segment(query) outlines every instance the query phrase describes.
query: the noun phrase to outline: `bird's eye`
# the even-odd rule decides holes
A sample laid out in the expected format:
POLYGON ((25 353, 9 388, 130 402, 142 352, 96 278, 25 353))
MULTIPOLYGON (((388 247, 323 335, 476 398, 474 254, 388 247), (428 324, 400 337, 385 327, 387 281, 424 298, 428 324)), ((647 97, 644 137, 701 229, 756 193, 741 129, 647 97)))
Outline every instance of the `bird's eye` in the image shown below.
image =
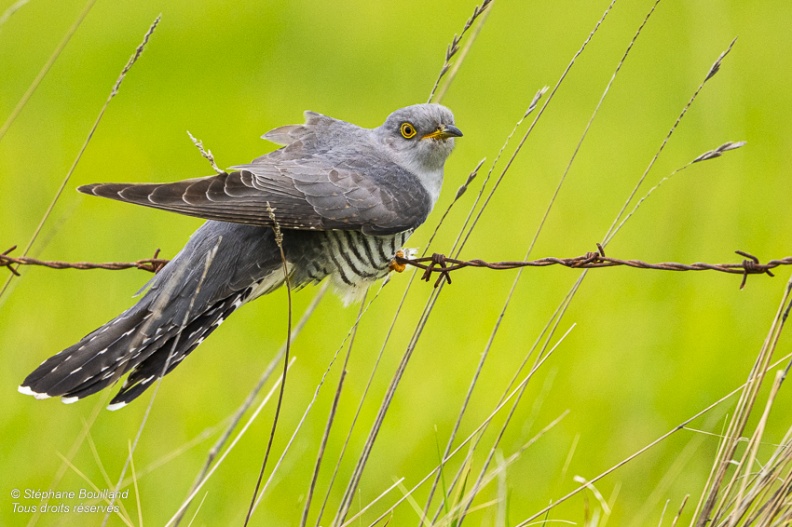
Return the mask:
POLYGON ((400 129, 401 135, 406 139, 410 139, 418 133, 412 123, 408 122, 401 123, 400 129))

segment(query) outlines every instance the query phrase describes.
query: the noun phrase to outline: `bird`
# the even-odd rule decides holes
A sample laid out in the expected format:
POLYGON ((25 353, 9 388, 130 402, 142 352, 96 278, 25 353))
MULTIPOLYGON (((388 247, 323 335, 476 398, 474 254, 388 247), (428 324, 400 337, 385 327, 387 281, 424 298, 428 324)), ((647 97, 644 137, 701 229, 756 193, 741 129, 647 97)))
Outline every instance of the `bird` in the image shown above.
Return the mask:
POLYGON ((365 128, 307 110, 304 124, 279 126, 261 137, 282 147, 251 161, 215 175, 167 183, 99 183, 78 187, 82 193, 202 218, 208 220, 193 233, 183 249, 147 283, 138 301, 124 312, 44 362, 25 378, 17 390, 38 399, 57 397, 70 404, 126 378, 107 408, 116 411, 138 397, 159 378, 171 372, 239 307, 282 286, 287 281, 293 290, 329 278, 347 304, 360 298, 370 284, 388 275, 410 234, 426 220, 440 194, 445 163, 461 133, 450 110, 438 104, 425 103, 394 110, 377 128, 365 128))

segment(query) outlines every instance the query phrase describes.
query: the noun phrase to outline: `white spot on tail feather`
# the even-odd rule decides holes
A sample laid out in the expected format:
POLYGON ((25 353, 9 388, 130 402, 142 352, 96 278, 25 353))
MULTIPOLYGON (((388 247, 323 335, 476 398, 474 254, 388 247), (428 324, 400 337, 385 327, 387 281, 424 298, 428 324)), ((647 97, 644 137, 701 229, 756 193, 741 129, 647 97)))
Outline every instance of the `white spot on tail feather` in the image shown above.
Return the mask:
POLYGON ((45 399, 50 397, 49 394, 36 392, 27 386, 18 386, 18 392, 22 394, 32 396, 40 400, 45 399))

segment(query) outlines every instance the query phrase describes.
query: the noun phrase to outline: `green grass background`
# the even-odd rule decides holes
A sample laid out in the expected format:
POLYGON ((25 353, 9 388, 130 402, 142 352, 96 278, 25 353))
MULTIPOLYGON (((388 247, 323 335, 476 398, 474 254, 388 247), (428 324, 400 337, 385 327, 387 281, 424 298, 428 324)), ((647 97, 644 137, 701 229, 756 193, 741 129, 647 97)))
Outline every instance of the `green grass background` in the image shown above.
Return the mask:
MULTIPOLYGON (((427 100, 449 42, 475 7, 475 1, 118 2, 99 0, 0 144, 0 249, 26 244, 81 146, 119 72, 153 19, 162 12, 162 24, 114 99, 30 255, 47 259, 115 261, 174 255, 201 221, 77 194, 79 184, 109 181, 170 181, 212 173, 184 132, 202 139, 223 167, 247 161, 274 147, 258 138, 272 127, 301 121, 306 108, 373 128, 396 108, 427 100)), ((792 3, 781 1, 662 1, 610 92, 548 219, 533 256, 575 256, 594 249, 681 110, 718 55, 739 35, 737 44, 683 121, 646 181, 652 184, 698 155, 729 140, 748 140, 746 148, 690 168, 654 193, 609 247, 608 255, 652 261, 738 261, 737 248, 767 260, 792 253, 790 162, 792 158, 792 3)), ((594 477, 744 382, 765 335, 790 272, 780 268, 775 279, 754 276, 741 291, 738 276, 608 269, 590 272, 559 328, 576 327, 532 380, 499 447, 507 457, 567 409, 569 414, 507 469, 508 524, 516 523, 578 486, 573 476, 594 477)), ((60 271, 27 267, 0 301, 0 438, 0 525, 26 525, 32 515, 13 511, 11 489, 48 489, 100 397, 69 406, 18 395, 15 387, 34 366, 123 310, 148 277, 143 271, 60 271)), ((445 99, 465 134, 446 166, 446 186, 434 213, 409 244, 421 248, 460 184, 481 158, 492 159, 540 86, 553 85, 608 3, 498 1, 445 99)), ((286 334, 286 297, 283 290, 240 310, 163 383, 133 458, 138 472, 178 453, 137 480, 144 524, 161 526, 179 506, 219 431, 182 452, 183 446, 230 415, 244 399, 286 334)), ((408 489, 436 465, 467 388, 517 271, 462 270, 444 290, 404 377, 366 469, 353 513, 402 476, 408 489)), ((521 259, 594 106, 651 2, 620 2, 578 61, 510 170, 462 256, 490 260, 521 259)), ((718 444, 715 436, 683 430, 596 485, 612 502, 611 525, 658 525, 668 499, 665 526, 687 493, 693 496, 682 515, 688 522, 718 444)), ((485 418, 578 272, 562 268, 528 269, 519 283, 460 432, 466 436, 485 418)), ((0 122, 5 120, 84 6, 84 0, 31 0, 0 28, 0 122)), ((328 296, 297 340, 275 447, 278 456, 358 312, 328 296)), ((295 525, 299 519, 339 372, 335 364, 304 427, 253 519, 256 525, 295 525)), ((312 512, 313 519, 408 275, 395 276, 366 315, 354 347, 312 512)), ((241 525, 260 465, 274 410, 269 405, 200 495, 204 500, 193 525, 241 525)), ((114 485, 150 399, 148 395, 115 414, 102 410, 89 432, 97 453, 84 441, 71 462, 101 489, 114 485)), ((431 287, 414 284, 338 476, 344 484, 431 287)), ((477 190, 478 182, 450 216, 432 249, 447 253, 477 190)), ((581 522, 597 500, 584 492, 552 512, 548 518, 581 522)), ((791 422, 790 395, 783 390, 772 415, 767 441, 778 440, 791 422)), ((101 516, 48 514, 37 525, 94 525, 101 516)), ((731 400, 691 426, 717 434, 732 406, 731 400)), ((54 490, 89 488, 79 473, 69 468, 54 490)), ((495 505, 470 514, 468 525, 495 525, 495 505)), ((417 514, 404 503, 388 525, 418 524, 417 514)), ((294 296, 294 316, 301 314, 317 289, 311 287, 294 296)), ((479 468, 496 433, 490 430, 472 468, 479 468)), ((327 509, 334 513, 344 485, 335 484, 327 509)), ((138 524, 135 489, 123 504, 138 524)), ((499 497, 491 484, 475 504, 499 497)), ((367 525, 383 509, 376 506, 359 525, 367 525)), ((402 495, 397 489, 382 501, 386 506, 402 495)), ((782 336, 780 353, 789 353, 789 339, 782 336)), ((423 506, 426 488, 415 495, 423 506)))

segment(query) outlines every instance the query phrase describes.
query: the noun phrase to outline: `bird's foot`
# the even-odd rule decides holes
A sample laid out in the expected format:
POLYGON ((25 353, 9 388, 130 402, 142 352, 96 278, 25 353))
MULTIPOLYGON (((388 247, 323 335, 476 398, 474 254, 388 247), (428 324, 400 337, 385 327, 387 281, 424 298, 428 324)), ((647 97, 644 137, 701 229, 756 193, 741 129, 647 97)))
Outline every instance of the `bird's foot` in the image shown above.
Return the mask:
POLYGON ((390 270, 400 273, 406 270, 407 264, 399 260, 406 258, 406 254, 404 250, 400 249, 401 250, 397 250, 393 258, 390 262, 389 267, 390 270))
POLYGON ((418 249, 410 248, 403 248, 398 250, 397 250, 389 265, 389 270, 401 273, 406 269, 408 264, 404 261, 414 259, 418 249))

